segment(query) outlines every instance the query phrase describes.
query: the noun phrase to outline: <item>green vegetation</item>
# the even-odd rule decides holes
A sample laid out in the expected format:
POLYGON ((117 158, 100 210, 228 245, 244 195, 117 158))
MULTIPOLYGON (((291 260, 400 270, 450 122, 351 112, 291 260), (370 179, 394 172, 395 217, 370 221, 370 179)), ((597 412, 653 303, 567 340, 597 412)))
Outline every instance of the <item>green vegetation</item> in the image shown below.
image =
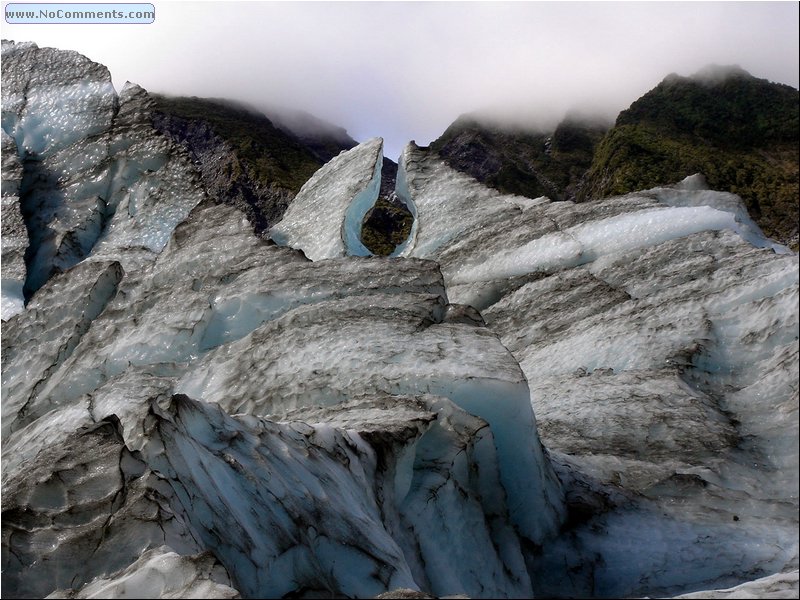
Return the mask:
POLYGON ((712 84, 701 79, 671 75, 619 115, 616 125, 645 124, 656 131, 667 134, 678 132, 692 136, 705 143, 744 149, 780 142, 797 142, 800 129, 800 114, 798 110, 798 91, 791 87, 755 78, 741 70, 730 70, 729 75, 712 84))
POLYGON ((413 222, 413 217, 407 208, 395 205, 383 198, 379 198, 374 206, 365 216, 362 229, 362 242, 372 253, 378 256, 388 256, 394 251, 396 247, 407 239, 413 222))
POLYGON ((460 118, 447 129, 442 136, 431 144, 432 150, 436 151, 454 168, 469 174, 485 184, 502 192, 534 197, 545 195, 555 200, 574 199, 582 177, 591 164, 594 147, 604 134, 606 127, 598 124, 589 124, 571 120, 563 121, 553 133, 533 132, 492 127, 467 116, 460 118))
POLYGON ((798 160, 800 133, 797 90, 751 77, 742 71, 736 71, 723 80, 713 83, 672 75, 620 114, 614 126, 598 145, 580 199, 599 198, 677 182, 698 171, 704 175, 712 189, 732 192, 742 197, 750 213, 768 236, 788 243, 794 238, 795 250, 799 213, 798 160))
MULTIPOLYGON (((230 144, 241 164, 234 165, 233 169, 245 168, 249 176, 259 184, 276 186, 290 191, 295 194, 322 164, 307 147, 298 140, 275 127, 266 116, 228 102, 194 97, 169 97, 154 95, 157 110, 173 116, 189 120, 200 120, 206 122, 216 134, 230 144)), ((234 179, 240 174, 232 173, 234 179)))

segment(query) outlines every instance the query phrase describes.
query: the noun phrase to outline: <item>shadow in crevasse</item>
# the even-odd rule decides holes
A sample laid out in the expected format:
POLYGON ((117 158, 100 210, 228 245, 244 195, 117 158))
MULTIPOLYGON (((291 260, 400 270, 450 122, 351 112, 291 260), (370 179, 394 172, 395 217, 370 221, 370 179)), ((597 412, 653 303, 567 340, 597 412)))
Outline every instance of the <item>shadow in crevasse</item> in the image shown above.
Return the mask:
POLYGON ((27 230, 29 243, 25 253, 26 278, 23 288, 25 302, 55 274, 67 270, 82 260, 91 252, 107 221, 105 200, 98 196, 68 203, 59 181, 59 175, 49 169, 39 156, 26 152, 22 158, 23 174, 20 186, 20 210, 27 230))
POLYGON ((380 193, 375 204, 366 214, 362 223, 361 240, 365 247, 376 256, 389 256, 408 238, 414 219, 411 213, 405 204, 394 192, 397 174, 398 165, 389 159, 383 158, 380 193))

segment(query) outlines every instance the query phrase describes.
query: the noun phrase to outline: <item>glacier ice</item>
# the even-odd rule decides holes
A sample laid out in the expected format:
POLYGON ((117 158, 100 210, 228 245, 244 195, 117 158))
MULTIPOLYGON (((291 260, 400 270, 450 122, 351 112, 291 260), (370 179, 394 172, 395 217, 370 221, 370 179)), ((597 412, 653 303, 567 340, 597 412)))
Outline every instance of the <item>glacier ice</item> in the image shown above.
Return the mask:
POLYGON ((312 260, 349 256, 368 256, 372 254, 361 242, 361 229, 363 218, 378 198, 383 160, 383 139, 374 138, 340 154, 318 170, 302 188, 289 206, 281 221, 271 228, 269 234, 277 243, 300 249, 312 260))
POLYGON ((577 524, 571 534, 545 545, 543 558, 533 571, 534 590, 545 595, 557 594, 628 596, 649 593, 669 594, 692 585, 711 587, 736 583, 735 570, 764 575, 797 565, 796 521, 798 476, 797 424, 798 258, 765 238, 742 209, 739 198, 705 189, 697 176, 677 185, 584 204, 502 196, 453 171, 432 153, 411 144, 404 153, 398 178, 415 207, 418 224, 415 238, 403 253, 440 262, 450 301, 474 305, 520 363, 529 382, 539 430, 546 447, 561 463, 568 504, 608 513, 577 524), (633 544, 620 544, 640 526, 629 526, 638 511, 644 511, 648 537, 635 536, 633 544), (610 503, 615 487, 644 496, 645 501, 622 497, 610 503), (556 564, 576 564, 572 575, 553 577, 556 564))
MULTIPOLYGON (((96 421, 89 419, 72 420, 72 432, 43 440, 30 457, 10 468, 4 465, 3 484, 3 520, 2 587, 3 595, 27 598, 43 597, 54 590, 81 586, 91 580, 125 568, 139 558, 143 550, 167 545, 183 554, 195 554, 203 550, 170 507, 176 501, 170 498, 172 493, 147 466, 138 452, 128 451, 122 440, 117 421, 112 418, 96 421)), ((13 453, 27 445, 28 439, 19 436, 16 440, 4 440, 4 452, 13 453)))
MULTIPOLYGON (((151 123, 152 101, 140 87, 128 83, 117 96, 107 69, 76 53, 3 42, 2 110, 4 163, 18 162, 14 170, 4 167, 2 178, 15 188, 18 202, 3 202, 3 220, 15 221, 18 210, 28 231, 16 226, 27 247, 23 292, 25 301, 56 272, 64 271, 88 257, 119 261, 127 271, 150 261, 167 242, 175 226, 187 216, 191 208, 205 197, 198 177, 181 149, 156 132, 151 123)), ((4 314, 10 315, 19 310, 18 284, 9 283, 4 314)))
MULTIPOLYGON (((39 348, 37 362, 47 377, 24 378, 29 361, 15 337, 4 348, 4 428, 16 448, 27 438, 44 445, 70 435, 77 419, 88 424, 113 416, 120 422, 120 435, 130 452, 139 452, 154 471, 163 474, 180 449, 152 433, 152 415, 168 415, 172 394, 182 391, 202 400, 219 402, 226 411, 295 419, 290 411, 382 393, 397 406, 405 395, 437 394, 468 404, 486 403, 481 409, 495 433, 442 398, 433 414, 442 414, 442 422, 465 421, 468 429, 433 428, 415 448, 394 448, 402 475, 385 488, 397 493, 396 501, 381 493, 381 511, 388 516, 390 501, 399 505, 384 537, 400 575, 371 582, 345 574, 363 567, 357 552, 333 580, 303 569, 295 574, 323 590, 357 589, 360 595, 401 586, 451 591, 457 580, 460 591, 473 595, 490 588, 493 595, 528 595, 530 588, 518 531, 537 541, 557 530, 561 509, 558 485, 538 445, 526 384, 516 363, 491 332, 468 323, 445 322, 447 309, 445 289, 436 263, 414 259, 375 260, 355 258, 311 262, 297 251, 268 244, 254 235, 236 209, 207 202, 198 205, 152 264, 128 274, 116 263, 86 261, 48 281, 34 296, 28 310, 9 322, 21 332, 36 330, 53 344, 39 348), (463 491, 476 485, 463 515, 473 524, 451 543, 469 549, 478 562, 469 563, 463 555, 446 564, 440 554, 451 542, 419 542, 432 527, 421 518, 423 503, 431 519, 461 508, 463 491), (457 480, 435 473, 436 465, 460 462, 473 454, 478 480, 467 462, 457 480), (256 360, 262 375, 227 373, 222 358, 239 354, 239 370, 256 360), (85 332, 80 325, 89 305, 102 308, 85 332), (110 286, 97 284, 105 273, 122 273, 110 286), (492 569, 484 568, 493 547, 499 548, 492 569), (438 489, 443 505, 431 504, 430 489, 438 489), (274 358, 248 356, 255 350, 275 353, 274 358), (247 303, 254 310, 229 310, 236 303, 247 303), (74 300, 49 310, 55 298, 74 300), (525 507, 510 521, 511 505, 525 507), (383 373, 383 356, 395 366, 383 373), (413 550, 428 558, 405 558, 413 550), (415 476, 414 463, 427 477, 415 476), (236 383, 220 383, 231 374, 236 383), (282 353, 284 343, 296 350, 282 353), (341 357, 340 368, 330 362, 341 357)), ((195 508, 181 513, 186 535, 215 550, 240 592, 265 595, 276 591, 251 571, 241 571, 236 548, 227 553, 195 508)), ((220 436, 236 424, 220 409, 211 414, 198 407, 193 421, 221 419, 220 436)), ((306 555, 301 546, 275 564, 279 573, 306 555)), ((340 542, 335 530, 315 550, 326 557, 340 542)), ((177 486, 169 496, 172 511, 190 501, 177 486)), ((175 476, 191 487, 199 472, 178 470, 175 476)), ((383 439, 384 417, 373 426, 376 442, 383 439)), ((250 534, 268 544, 271 537, 258 528, 250 534)), ((382 466, 392 474, 394 462, 386 456, 382 466)), ((213 497, 201 506, 212 506, 225 500, 213 497)), ((283 580, 284 591, 295 589, 291 580, 283 580)), ((239 503, 252 502, 245 492, 239 503)), ((321 472, 333 467, 325 460, 321 472)), ((334 433, 329 424, 319 430, 334 433)), ((194 461, 196 449, 185 458, 194 461)))
POLYGON ((184 153, 152 130, 149 95, 133 84, 115 94, 106 69, 74 53, 3 43, 3 240, 2 432, 3 446, 2 593, 13 597, 238 596, 324 595, 373 596, 392 590, 475 597, 699 595, 796 594, 798 481, 798 256, 764 239, 735 196, 707 190, 699 175, 668 187, 582 204, 501 195, 448 167, 430 151, 410 145, 402 155, 396 190, 416 218, 410 237, 389 259, 367 257, 358 240, 361 221, 380 185, 381 140, 371 140, 332 160, 313 177, 272 232, 279 246, 256 237, 241 211, 208 198, 184 153))
POLYGON ((527 595, 530 589, 519 544, 500 505, 491 503, 498 490, 491 437, 486 437, 484 424, 439 398, 372 397, 346 404, 329 415, 319 411, 293 412, 283 424, 248 416, 231 417, 215 406, 176 395, 170 408, 157 416, 151 436, 156 452, 148 461, 170 481, 181 501, 178 509, 208 543, 246 596, 279 597, 299 587, 329 590, 352 597, 365 597, 399 587, 418 589, 409 561, 417 569, 416 578, 436 589, 474 593, 482 588, 488 594, 527 595), (441 526, 443 513, 474 525, 455 532, 441 526), (408 470, 408 486, 396 485, 397 469, 408 470), (442 529, 442 535, 429 540, 432 527, 442 529), (414 461, 401 468, 405 455, 414 461), (396 424, 386 423, 382 415, 388 415, 396 424), (461 548, 460 554, 449 556, 453 548, 461 548))
POLYGON ((19 190, 23 176, 23 166, 18 156, 16 142, 3 129, 0 133, 2 137, 2 212, 0 245, 2 246, 2 299, 0 303, 1 317, 3 322, 24 309, 24 287, 26 271, 24 257, 28 242, 28 236, 19 200, 19 190))
POLYGON ((743 599, 789 599, 796 598, 800 590, 798 570, 788 572, 778 573, 736 586, 731 588, 696 592, 674 596, 678 598, 703 599, 711 599, 726 600, 730 598, 743 599))
POLYGON ((748 216, 737 196, 697 188, 702 185, 697 177, 671 189, 659 188, 630 195, 624 198, 575 206, 572 202, 551 202, 544 198, 532 200, 500 193, 449 167, 440 159, 411 143, 404 150, 398 175, 398 195, 414 207, 415 227, 401 255, 436 259, 441 263, 448 285, 470 284, 578 266, 605 256, 652 246, 703 231, 728 229, 736 232, 752 244, 786 251, 767 240, 748 216))
POLYGON ((57 590, 45 598, 194 598, 227 599, 241 598, 239 592, 231 587, 229 576, 209 552, 194 556, 181 556, 165 545, 145 552, 137 560, 125 569, 106 578, 97 578, 76 591, 57 590))
POLYGON ((757 247, 768 247, 779 253, 791 253, 789 249, 766 238, 758 226, 750 217, 742 199, 734 194, 725 192, 718 192, 710 189, 704 177, 699 173, 687 177, 673 186, 665 188, 656 188, 642 193, 652 193, 660 202, 669 206, 706 206, 734 214, 735 223, 732 229, 749 242, 757 247))

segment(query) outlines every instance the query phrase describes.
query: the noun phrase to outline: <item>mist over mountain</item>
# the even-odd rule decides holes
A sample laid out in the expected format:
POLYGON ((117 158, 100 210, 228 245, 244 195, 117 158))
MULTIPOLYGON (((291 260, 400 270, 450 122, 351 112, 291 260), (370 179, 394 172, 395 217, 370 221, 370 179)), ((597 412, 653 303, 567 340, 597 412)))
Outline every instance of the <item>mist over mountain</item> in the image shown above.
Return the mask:
POLYGON ((2 595, 23 598, 182 598, 455 597, 487 598, 796 597, 800 585, 799 484, 800 264, 797 253, 765 235, 738 194, 709 188, 712 173, 682 171, 725 157, 751 188, 771 199, 767 166, 790 169, 773 150, 797 144, 796 92, 731 69, 707 71, 701 81, 671 76, 609 124, 573 114, 552 129, 523 131, 465 116, 428 148, 409 141, 396 164, 385 158, 380 136, 355 143, 341 129, 304 114, 265 114, 234 101, 153 94, 132 82, 116 91, 108 68, 75 51, 2 41, 2 595), (592 198, 593 185, 629 185, 663 176, 667 183, 592 198))
POLYGON ((611 125, 599 119, 588 120, 570 116, 551 129, 540 131, 526 131, 512 125, 488 124, 480 117, 467 115, 458 118, 431 146, 453 167, 501 191, 533 197, 546 196, 556 200, 575 200, 586 172, 591 165, 596 145, 611 125))
POLYGON ((732 192, 742 197, 751 215, 769 235, 797 248, 800 188, 798 184, 798 157, 800 153, 800 94, 797 89, 754 77, 739 67, 708 67, 693 77, 670 76, 620 114, 614 127, 600 144, 587 179, 585 198, 595 198, 627 192, 635 188, 666 184, 692 172, 703 173, 712 188, 732 192))
POLYGON ((754 77, 739 67, 710 65, 689 78, 672 74, 618 115, 614 127, 567 118, 554 128, 536 133, 473 118, 461 117, 431 145, 450 165, 503 192, 582 201, 629 193, 639 189, 672 184, 694 173, 703 173, 712 189, 728 191, 741 196, 754 219, 772 237, 798 248, 798 165, 800 125, 798 118, 798 89, 754 77))
MULTIPOLYGON (((156 107, 153 123, 157 129, 180 144, 189 152, 199 169, 206 188, 211 196, 242 209, 259 235, 278 222, 294 196, 317 169, 341 152, 358 144, 342 129, 304 112, 282 108, 272 108, 265 114, 246 104, 230 100, 171 97, 155 95, 156 107)), ((411 216, 404 204, 395 200, 392 195, 397 165, 385 157, 381 194, 375 206, 365 217, 364 236, 368 247, 377 254, 388 255, 407 236, 410 228, 411 216)))
MULTIPOLYGON (((234 102, 215 99, 183 98, 154 96, 156 107, 153 123, 157 129, 186 148, 199 168, 205 185, 211 195, 221 201, 235 205, 244 211, 258 234, 279 220, 291 199, 306 181, 325 161, 313 150, 293 134, 277 127, 262 113, 234 102)), ((332 140, 326 138, 316 141, 321 148, 332 140)))

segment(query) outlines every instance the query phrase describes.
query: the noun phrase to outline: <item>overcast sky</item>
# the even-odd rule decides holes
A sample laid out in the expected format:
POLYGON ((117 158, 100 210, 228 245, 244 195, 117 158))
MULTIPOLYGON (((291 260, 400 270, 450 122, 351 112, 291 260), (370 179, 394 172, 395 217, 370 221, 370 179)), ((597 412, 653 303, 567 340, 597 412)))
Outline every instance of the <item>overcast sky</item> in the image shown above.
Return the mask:
POLYGON ((671 72, 690 75, 709 63, 738 64, 756 76, 798 87, 798 2, 682 2, 678 3, 488 2, 155 2, 156 22, 148 25, 3 25, 3 38, 75 50, 109 67, 118 90, 127 79, 157 93, 234 98, 255 105, 277 104, 302 109, 346 128, 359 142, 376 135, 386 138, 386 155, 396 159, 408 139, 426 145, 462 113, 485 109, 531 123, 556 119, 572 108, 614 116, 671 72))

